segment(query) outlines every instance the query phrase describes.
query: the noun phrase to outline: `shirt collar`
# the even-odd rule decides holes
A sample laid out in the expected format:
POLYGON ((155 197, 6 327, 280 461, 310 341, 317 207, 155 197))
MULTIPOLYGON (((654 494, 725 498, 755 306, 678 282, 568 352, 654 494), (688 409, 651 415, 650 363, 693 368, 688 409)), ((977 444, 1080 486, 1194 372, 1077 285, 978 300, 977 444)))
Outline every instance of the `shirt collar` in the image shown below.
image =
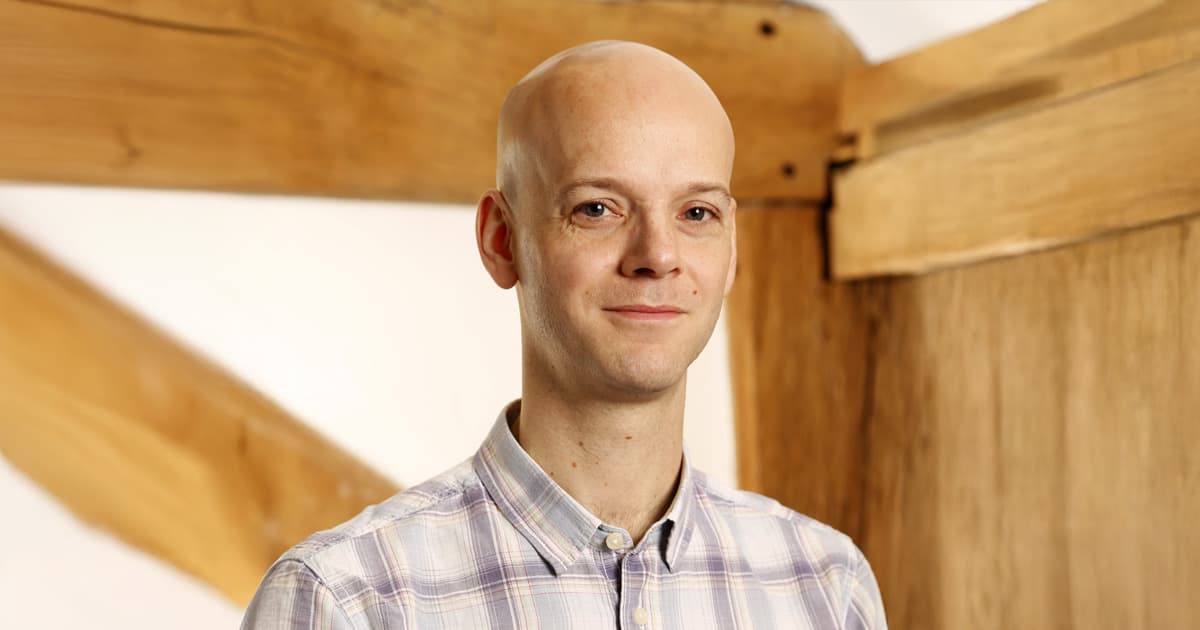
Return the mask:
POLYGON ((664 552, 664 561, 669 571, 673 571, 686 548, 694 527, 695 518, 694 514, 700 502, 699 495, 704 487, 703 474, 690 467, 685 445, 682 471, 679 486, 671 507, 661 521, 652 528, 661 528, 663 536, 667 536, 664 552))
MULTIPOLYGON (((513 436, 508 423, 507 413, 517 401, 502 410, 491 431, 474 457, 473 466, 481 481, 501 512, 529 542, 558 575, 567 569, 588 546, 602 543, 603 535, 596 535, 599 529, 615 531, 586 509, 557 484, 525 451, 513 436)), ((702 475, 690 468, 685 452, 679 488, 667 514, 652 526, 639 547, 653 544, 661 548, 667 569, 672 571, 685 549, 692 531, 698 493, 702 486, 702 475)))

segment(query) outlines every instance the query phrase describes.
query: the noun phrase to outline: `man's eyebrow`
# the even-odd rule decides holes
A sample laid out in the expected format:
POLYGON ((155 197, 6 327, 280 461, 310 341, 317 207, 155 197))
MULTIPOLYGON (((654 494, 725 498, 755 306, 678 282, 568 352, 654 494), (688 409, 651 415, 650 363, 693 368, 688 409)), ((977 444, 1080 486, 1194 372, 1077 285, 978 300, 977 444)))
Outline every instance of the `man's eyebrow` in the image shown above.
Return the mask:
POLYGON ((718 183, 699 182, 689 185, 684 191, 689 194, 716 193, 723 197, 724 201, 728 203, 732 201, 732 196, 728 189, 725 185, 718 183))
MULTIPOLYGON (((612 190, 627 196, 632 196, 626 188, 617 180, 610 178, 583 178, 570 182, 562 187, 556 196, 557 202, 561 205, 568 195, 580 188, 594 188, 608 190, 612 190)), ((715 193, 721 196, 726 203, 731 202, 733 198, 727 187, 721 183, 711 182, 696 182, 689 185, 682 190, 681 196, 700 194, 715 193)))
POLYGON ((609 178, 582 178, 570 182, 562 187, 558 192, 556 196, 556 201, 560 206, 571 193, 580 188, 592 188, 612 190, 625 194, 625 190, 615 179, 609 178))

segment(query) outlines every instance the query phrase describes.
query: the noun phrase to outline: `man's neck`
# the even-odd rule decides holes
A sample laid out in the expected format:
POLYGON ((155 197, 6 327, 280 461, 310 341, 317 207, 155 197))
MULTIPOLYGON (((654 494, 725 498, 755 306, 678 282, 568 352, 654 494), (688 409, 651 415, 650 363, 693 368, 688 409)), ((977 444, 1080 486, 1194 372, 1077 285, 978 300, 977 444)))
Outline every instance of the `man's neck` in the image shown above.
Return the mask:
POLYGON ((524 388, 519 417, 513 424, 514 434, 527 453, 568 493, 602 521, 627 530, 636 543, 669 508, 681 473, 684 385, 682 381, 675 390, 659 398, 633 403, 617 403, 601 401, 567 401, 528 385, 524 388))

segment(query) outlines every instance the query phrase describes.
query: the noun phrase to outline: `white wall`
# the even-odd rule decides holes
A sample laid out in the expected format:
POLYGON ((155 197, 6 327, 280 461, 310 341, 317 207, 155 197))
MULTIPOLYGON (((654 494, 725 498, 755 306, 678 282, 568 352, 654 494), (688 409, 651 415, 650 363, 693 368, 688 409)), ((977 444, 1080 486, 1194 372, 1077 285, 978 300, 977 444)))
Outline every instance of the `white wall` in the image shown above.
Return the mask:
POLYGON ((820 8, 832 16, 853 40, 869 63, 879 63, 952 36, 970 31, 1041 3, 1044 0, 795 0, 799 4, 806 4, 820 8))
MULTIPOLYGON (((0 224, 24 237, 171 334, 221 364, 397 481, 408 485, 436 473, 473 451, 499 407, 519 392, 515 298, 491 285, 473 252, 469 209, 425 205, 61 187, 0 186, 0 224), (485 317, 508 335, 488 335, 472 324, 485 317)), ((1 538, 11 543, 0 557, 0 627, 211 628, 236 626, 240 611, 204 585, 81 524, 32 483, 0 459, 1 538)), ((873 62, 1000 18, 1036 3, 1032 0, 822 0, 810 2, 832 13, 873 62)), ((693 367, 689 389, 687 438, 694 460, 716 478, 732 483, 734 473, 727 349, 722 323, 704 356, 693 367)))

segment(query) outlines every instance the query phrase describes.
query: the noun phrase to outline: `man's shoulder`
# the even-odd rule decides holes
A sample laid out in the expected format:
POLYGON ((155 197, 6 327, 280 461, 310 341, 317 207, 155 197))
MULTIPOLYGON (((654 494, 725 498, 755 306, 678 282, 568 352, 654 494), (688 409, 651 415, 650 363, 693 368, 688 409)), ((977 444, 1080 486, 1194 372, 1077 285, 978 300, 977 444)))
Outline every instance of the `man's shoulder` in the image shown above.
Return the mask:
POLYGON ((703 483, 705 496, 717 513, 734 529, 738 531, 742 540, 765 540, 781 535, 793 538, 804 548, 812 559, 824 558, 838 563, 854 564, 860 561, 861 553, 850 537, 827 524, 784 505, 777 500, 754 492, 732 488, 705 479, 703 483))
POLYGON ((311 566, 347 553, 355 553, 354 549, 362 540, 379 537, 392 538, 403 538, 410 532, 416 532, 464 513, 470 502, 481 497, 483 492, 482 485, 472 466, 472 460, 468 459, 443 473, 396 494, 382 502, 368 507, 351 519, 333 528, 315 533, 290 549, 280 558, 280 562, 292 560, 311 566))
POLYGON ((748 568, 772 583, 790 582, 797 585, 804 601, 810 610, 831 609, 835 620, 847 620, 846 627, 871 628, 886 628, 878 587, 869 564, 861 551, 850 537, 828 525, 783 505, 778 501, 759 494, 708 483, 702 493, 724 529, 717 537, 731 536, 748 568))

